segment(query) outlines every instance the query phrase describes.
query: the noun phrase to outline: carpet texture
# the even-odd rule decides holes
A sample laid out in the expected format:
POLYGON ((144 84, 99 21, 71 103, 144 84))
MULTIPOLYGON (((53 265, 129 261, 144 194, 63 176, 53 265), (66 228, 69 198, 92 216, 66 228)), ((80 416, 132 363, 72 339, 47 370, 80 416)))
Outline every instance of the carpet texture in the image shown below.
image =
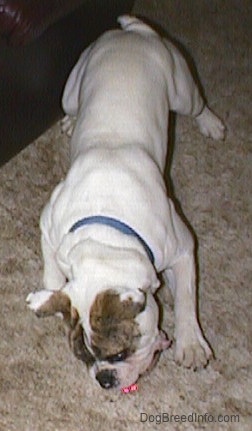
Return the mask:
MULTIPOLYGON (((251 295, 251 148, 252 126, 251 116, 252 64, 251 51, 252 29, 251 0, 157 0, 137 0, 135 6, 135 12, 155 22, 182 44, 194 60, 210 106, 217 112, 227 125, 227 136, 225 142, 215 142, 201 136, 193 122, 187 118, 177 117, 175 130, 171 134, 175 145, 170 154, 172 189, 198 239, 199 281, 199 303, 202 327, 215 352, 216 359, 205 369, 196 373, 174 365, 172 348, 164 353, 154 371, 139 381, 139 391, 128 395, 103 390, 90 379, 84 366, 73 356, 68 347, 67 332, 62 322, 56 318, 38 319, 25 307, 26 294, 42 287, 42 265, 40 248, 39 215, 53 188, 64 175, 68 166, 68 139, 61 134, 59 124, 55 125, 0 170, 0 215, 1 219, 0 278, 1 311, 0 322, 0 431, 44 431, 171 430, 239 430, 248 431, 252 429, 252 393, 251 352, 252 348, 251 295)), ((163 328, 172 336, 173 330, 173 309, 168 293, 163 289, 159 295, 164 304, 163 328)))

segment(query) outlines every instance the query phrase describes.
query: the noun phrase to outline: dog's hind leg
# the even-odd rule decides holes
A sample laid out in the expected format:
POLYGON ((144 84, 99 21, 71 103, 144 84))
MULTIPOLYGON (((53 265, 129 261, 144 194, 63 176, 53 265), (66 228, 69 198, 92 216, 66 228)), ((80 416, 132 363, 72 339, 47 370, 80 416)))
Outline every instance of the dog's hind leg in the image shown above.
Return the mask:
POLYGON ((172 43, 165 39, 162 40, 169 53, 169 58, 170 62, 168 76, 167 80, 169 101, 171 110, 183 115, 188 115, 194 117, 202 134, 213 139, 220 140, 225 138, 225 127, 223 123, 208 107, 205 103, 196 84, 185 60, 180 52, 172 43))
POLYGON ((79 58, 78 62, 76 64, 72 70, 68 78, 63 92, 62 101, 62 106, 64 111, 66 115, 61 121, 61 131, 71 138, 76 123, 76 119, 78 112, 80 99, 79 101, 81 83, 83 78, 84 72, 91 49, 93 45, 91 45, 87 48, 86 48, 79 58))
POLYGON ((78 62, 76 64, 72 70, 67 80, 63 93, 62 102, 62 106, 65 113, 69 116, 73 117, 77 116, 79 105, 79 97, 80 89, 86 66, 89 55, 93 45, 91 45, 87 48, 86 48, 79 58, 78 62))

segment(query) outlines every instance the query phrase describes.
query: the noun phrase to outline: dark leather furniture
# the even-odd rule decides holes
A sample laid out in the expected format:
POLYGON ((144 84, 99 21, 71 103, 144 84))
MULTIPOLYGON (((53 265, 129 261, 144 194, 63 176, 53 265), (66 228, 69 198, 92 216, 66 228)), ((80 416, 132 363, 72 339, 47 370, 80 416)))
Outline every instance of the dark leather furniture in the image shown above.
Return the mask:
POLYGON ((49 127, 62 115, 61 106, 61 95, 67 76, 84 48, 100 34, 107 29, 116 26, 116 19, 118 15, 130 12, 133 5, 133 0, 0 0, 0 164, 5 162, 49 127))

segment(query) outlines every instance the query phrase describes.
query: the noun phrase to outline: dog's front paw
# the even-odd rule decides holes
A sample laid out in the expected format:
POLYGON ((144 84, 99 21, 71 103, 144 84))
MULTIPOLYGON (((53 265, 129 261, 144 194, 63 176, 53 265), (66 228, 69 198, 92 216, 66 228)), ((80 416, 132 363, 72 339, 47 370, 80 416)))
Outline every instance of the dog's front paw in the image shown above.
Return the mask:
POLYGON ((48 315, 47 306, 46 306, 48 303, 50 299, 53 294, 53 292, 46 290, 42 290, 34 293, 33 292, 28 295, 26 299, 26 302, 29 308, 36 313, 37 316, 41 317, 47 315, 48 315))
POLYGON ((225 126, 221 120, 206 106, 203 110, 201 114, 197 117, 196 118, 199 128, 201 132, 204 136, 209 137, 215 140, 223 140, 225 137, 225 126))
POLYGON ((69 137, 73 136, 72 135, 76 120, 76 117, 71 117, 67 115, 61 120, 60 124, 61 126, 61 131, 67 135, 69 137))
POLYGON ((175 361, 180 365, 182 365, 187 368, 191 368, 195 370, 206 366, 213 355, 212 351, 207 342, 201 334, 193 334, 192 336, 178 337, 175 346, 175 361))

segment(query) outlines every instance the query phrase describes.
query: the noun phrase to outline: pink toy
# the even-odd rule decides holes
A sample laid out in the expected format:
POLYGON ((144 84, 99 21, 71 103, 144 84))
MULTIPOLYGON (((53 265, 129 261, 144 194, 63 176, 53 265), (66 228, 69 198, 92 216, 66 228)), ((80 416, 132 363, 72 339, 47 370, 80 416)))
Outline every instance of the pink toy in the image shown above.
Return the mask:
POLYGON ((134 392, 138 390, 138 386, 135 382, 135 384, 131 384, 130 386, 122 388, 121 391, 126 394, 127 393, 134 392))

